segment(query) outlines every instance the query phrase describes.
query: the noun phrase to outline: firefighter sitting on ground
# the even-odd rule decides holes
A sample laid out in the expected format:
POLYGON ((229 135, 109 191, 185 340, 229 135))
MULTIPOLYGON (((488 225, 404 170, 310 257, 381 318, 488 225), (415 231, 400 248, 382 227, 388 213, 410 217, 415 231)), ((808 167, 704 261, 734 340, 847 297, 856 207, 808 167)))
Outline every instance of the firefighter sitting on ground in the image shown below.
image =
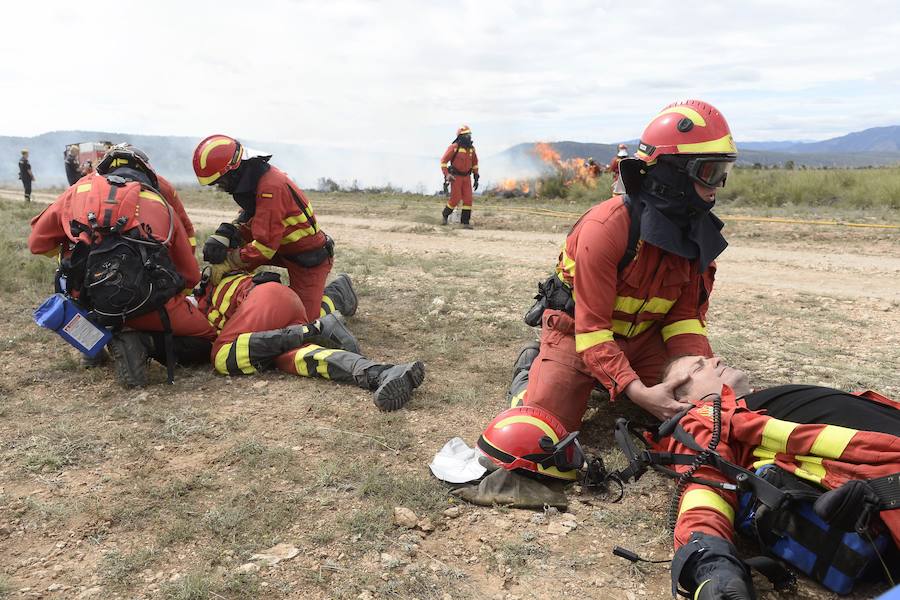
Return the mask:
POLYGON ((217 372, 227 375, 247 375, 271 368, 306 377, 318 377, 351 384, 373 391, 375 406, 384 411, 397 410, 407 403, 412 393, 424 380, 424 364, 418 361, 396 365, 373 361, 361 355, 357 342, 343 323, 341 313, 351 316, 357 309, 357 299, 348 278, 344 273, 326 287, 321 307, 316 313, 328 313, 311 323, 303 304, 291 289, 281 284, 278 274, 264 271, 253 275, 244 272, 226 273, 219 283, 203 282, 197 292, 199 306, 219 333, 210 356, 217 372))
POLYGON ((29 149, 21 149, 21 157, 18 163, 19 173, 18 177, 22 182, 24 190, 24 199, 27 203, 31 201, 31 196, 32 184, 35 180, 29 160, 29 149))
POLYGON ((68 189, 31 222, 32 231, 28 240, 30 252, 61 258, 56 278, 56 289, 74 298, 104 324, 117 331, 108 345, 120 382, 127 386, 145 385, 147 357, 151 356, 173 368, 175 361, 184 364, 208 359, 209 347, 216 334, 205 317, 182 293, 196 286, 200 278, 199 268, 183 224, 158 190, 158 177, 144 155, 119 147, 110 151, 100 163, 101 173, 88 174, 68 189), (149 287, 150 292, 145 298, 143 290, 149 287))
POLYGON ((473 191, 478 189, 480 177, 478 163, 478 158, 472 141, 471 130, 466 124, 458 129, 456 137, 447 149, 441 158, 440 165, 444 177, 445 189, 449 183, 450 191, 450 196, 447 204, 442 211, 442 224, 447 225, 449 216, 462 200, 460 223, 464 228, 472 229, 471 216, 473 201, 473 191), (474 177, 474 186, 472 181, 474 177))
POLYGON ((263 264, 287 268, 290 288, 297 294, 309 315, 318 315, 327 276, 332 268, 334 241, 321 230, 309 200, 301 190, 284 172, 269 164, 270 155, 249 149, 235 139, 224 135, 211 135, 199 143, 193 155, 193 169, 201 185, 214 185, 231 195, 242 211, 234 222, 221 224, 214 235, 207 239, 203 249, 203 259, 211 264, 210 280, 215 286, 227 271, 252 271, 263 264))
POLYGON ((657 384, 668 357, 686 354, 713 355, 706 334, 706 314, 715 272, 714 260, 728 245, 720 233, 722 223, 711 212, 716 196, 736 158, 736 149, 726 120, 714 107, 702 101, 691 100, 670 105, 654 118, 642 134, 638 158, 622 162, 628 197, 615 196, 591 209, 581 217, 567 237, 553 277, 543 284, 541 297, 526 317, 528 324, 542 324, 540 353, 531 372, 529 386, 514 398, 515 403, 538 406, 554 414, 570 432, 578 429, 596 380, 608 389, 613 401, 623 395, 661 420, 670 417, 686 406, 675 399, 671 383, 657 384))
MULTIPOLYGON (((715 412, 713 398, 721 397, 720 430, 714 450, 718 457, 751 471, 769 464, 778 467, 780 479, 765 479, 780 489, 805 489, 835 491, 819 496, 813 508, 819 517, 836 528, 828 539, 841 539, 858 524, 861 515, 887 527, 896 545, 900 547, 900 494, 895 480, 900 471, 900 404, 874 392, 854 394, 814 385, 787 385, 753 391, 744 372, 725 366, 720 359, 694 355, 673 359, 663 376, 689 408, 661 427, 655 449, 662 462, 674 452, 690 460, 671 466, 680 474, 713 439, 715 412), (790 476, 804 480, 799 485, 790 476)), ((526 507, 556 502, 557 495, 552 482, 573 482, 587 463, 576 433, 564 427, 554 415, 538 406, 517 406, 500 413, 486 428, 477 445, 501 469, 482 481, 479 488, 461 496, 480 505, 500 501, 526 507)), ((692 476, 670 508, 676 552, 673 561, 673 585, 682 587, 696 600, 751 600, 753 588, 748 569, 739 558, 733 542, 737 497, 733 490, 715 488, 716 482, 736 482, 713 464, 702 464, 692 476)), ((825 584, 850 586, 859 573, 850 571, 840 548, 826 547, 823 525, 812 525, 811 535, 790 527, 790 534, 813 553, 818 552, 816 568, 806 571, 815 578, 820 570, 825 584), (844 572, 840 582, 830 565, 844 572)), ((522 353, 508 394, 513 397, 525 383, 536 350, 522 353)), ((761 540, 767 543, 776 532, 767 529, 761 540)), ((789 518, 761 512, 759 518, 789 518)), ((636 452, 635 460, 647 456, 636 452)))

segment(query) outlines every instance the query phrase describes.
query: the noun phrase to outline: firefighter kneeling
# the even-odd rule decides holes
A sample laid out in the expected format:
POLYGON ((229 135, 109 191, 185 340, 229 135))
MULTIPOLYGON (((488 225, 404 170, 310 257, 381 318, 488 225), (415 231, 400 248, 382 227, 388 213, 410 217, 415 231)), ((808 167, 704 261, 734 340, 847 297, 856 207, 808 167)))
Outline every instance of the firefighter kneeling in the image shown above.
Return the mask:
POLYGON ((227 273, 215 286, 210 281, 196 290, 200 308, 219 333, 212 347, 211 358, 217 372, 226 375, 247 375, 271 368, 306 377, 317 377, 355 385, 374 392, 374 402, 380 410, 391 411, 401 408, 408 402, 414 389, 422 384, 425 374, 424 364, 419 361, 397 365, 373 361, 361 355, 357 341, 343 323, 340 310, 355 311, 356 302, 349 279, 343 274, 326 287, 320 312, 329 313, 313 322, 308 318, 303 303, 289 287, 282 285, 277 274, 266 272, 251 275, 244 272, 227 273))

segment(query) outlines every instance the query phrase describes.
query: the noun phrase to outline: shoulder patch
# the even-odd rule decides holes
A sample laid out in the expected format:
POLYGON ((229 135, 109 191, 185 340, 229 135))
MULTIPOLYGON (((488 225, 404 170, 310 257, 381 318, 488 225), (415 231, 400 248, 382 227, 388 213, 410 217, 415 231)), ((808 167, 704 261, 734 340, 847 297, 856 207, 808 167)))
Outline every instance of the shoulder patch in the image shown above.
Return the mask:
POLYGON ((262 198, 272 198, 275 196, 271 193, 261 193, 258 195, 262 198))

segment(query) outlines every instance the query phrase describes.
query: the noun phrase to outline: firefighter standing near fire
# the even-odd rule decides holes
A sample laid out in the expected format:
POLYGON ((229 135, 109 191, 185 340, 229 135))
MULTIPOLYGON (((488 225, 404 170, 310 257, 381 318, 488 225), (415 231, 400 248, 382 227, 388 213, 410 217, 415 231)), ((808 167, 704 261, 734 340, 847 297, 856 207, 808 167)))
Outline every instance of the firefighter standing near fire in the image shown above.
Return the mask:
POLYGON ((203 248, 203 258, 211 264, 211 281, 215 286, 227 272, 250 271, 267 264, 286 268, 290 279, 289 284, 303 304, 308 315, 317 316, 320 311, 326 279, 333 265, 333 240, 322 231, 309 201, 297 185, 283 172, 269 163, 270 155, 248 149, 236 139, 223 135, 211 135, 199 143, 193 155, 193 169, 201 185, 215 185, 231 195, 242 211, 234 222, 221 224, 214 234, 207 239, 203 248))
POLYGON ((18 163, 19 173, 18 177, 22 181, 24 189, 24 198, 26 202, 31 202, 31 194, 32 182, 35 180, 29 160, 29 153, 28 149, 21 149, 21 157, 18 163))
POLYGON ((613 174, 614 178, 618 178, 619 174, 619 168, 620 162, 628 156, 627 146, 623 143, 618 145, 617 153, 610 162, 607 171, 613 174))
POLYGON ((444 178, 445 188, 449 182, 450 192, 450 197, 446 207, 442 210, 442 225, 448 225, 448 218, 456 207, 462 202, 460 222, 465 229, 472 229, 471 216, 473 201, 473 191, 478 189, 480 175, 478 169, 478 160, 472 139, 471 130, 466 124, 458 129, 456 137, 447 149, 441 158, 440 165, 444 178))
POLYGON ((657 384, 668 357, 686 354, 713 355, 706 334, 706 313, 715 273, 714 259, 728 246, 720 231, 723 223, 711 213, 716 194, 736 160, 736 149, 726 120, 713 106, 701 101, 691 100, 668 105, 644 130, 637 158, 622 160, 621 171, 629 196, 615 196, 586 212, 569 233, 554 275, 543 287, 546 301, 543 305, 540 352, 530 371, 527 389, 513 397, 512 404, 536 405, 554 414, 569 431, 577 431, 596 380, 609 390, 612 401, 623 395, 661 420, 670 417, 686 406, 674 397, 672 383, 657 384))

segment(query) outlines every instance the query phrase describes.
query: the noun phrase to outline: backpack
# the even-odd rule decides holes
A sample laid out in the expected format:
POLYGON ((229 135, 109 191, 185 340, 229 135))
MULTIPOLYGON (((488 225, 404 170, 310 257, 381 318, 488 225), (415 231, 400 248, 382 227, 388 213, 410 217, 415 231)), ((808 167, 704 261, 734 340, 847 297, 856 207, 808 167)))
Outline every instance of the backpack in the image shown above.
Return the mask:
MULTIPOLYGON (((171 238, 175 215, 168 204, 170 227, 166 239, 161 242, 151 236, 142 223, 137 220, 139 194, 146 190, 159 194, 148 186, 113 175, 104 177, 110 183, 108 197, 104 204, 116 204, 115 209, 106 208, 101 221, 93 211, 87 214, 87 224, 74 219, 70 223, 72 237, 78 239, 70 257, 61 263, 60 276, 65 279, 65 292, 70 295, 77 291, 79 304, 88 310, 90 319, 98 325, 118 328, 128 319, 161 310, 169 299, 178 294, 184 287, 184 280, 175 267, 168 253, 167 244, 171 238), (85 233, 89 241, 83 241, 85 233)), ((163 324, 169 320, 164 315, 163 324)))

